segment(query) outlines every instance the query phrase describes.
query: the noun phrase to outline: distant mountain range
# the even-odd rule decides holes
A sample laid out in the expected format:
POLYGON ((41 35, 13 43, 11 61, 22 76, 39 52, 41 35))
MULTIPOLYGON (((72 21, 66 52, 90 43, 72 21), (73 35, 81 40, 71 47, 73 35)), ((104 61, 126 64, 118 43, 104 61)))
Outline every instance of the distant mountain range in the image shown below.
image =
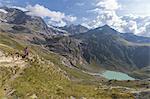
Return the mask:
MULTIPOLYGON (((47 26, 43 19, 39 17, 26 15, 26 12, 24 12, 15 8, 13 8, 1 7, 0 9, 2 9, 6 11, 8 13, 0 12, 0 32, 6 32, 16 36, 16 38, 21 39, 25 42, 36 44, 43 46, 54 52, 66 57, 69 61, 68 65, 73 65, 71 66, 77 67, 81 69, 85 69, 89 70, 83 65, 90 65, 94 64, 98 66, 101 66, 101 68, 125 72, 129 74, 131 73, 132 75, 132 71, 136 71, 146 67, 150 66, 150 38, 146 37, 137 36, 132 33, 121 33, 112 28, 107 25, 102 26, 95 29, 91 29, 91 30, 81 25, 72 25, 61 27, 47 26), (20 38, 22 36, 25 38, 20 38), (79 67, 77 66, 80 65, 79 67)), ((145 74, 146 76, 144 77, 149 77, 149 76, 145 74)))

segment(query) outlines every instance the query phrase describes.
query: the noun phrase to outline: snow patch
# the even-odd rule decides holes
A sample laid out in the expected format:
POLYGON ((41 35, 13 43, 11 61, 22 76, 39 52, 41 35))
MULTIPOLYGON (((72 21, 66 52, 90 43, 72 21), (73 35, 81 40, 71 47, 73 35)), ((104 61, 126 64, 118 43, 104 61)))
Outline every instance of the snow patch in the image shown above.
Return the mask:
POLYGON ((65 30, 61 30, 63 29, 56 28, 52 26, 48 25, 48 27, 52 28, 52 29, 60 32, 67 33, 67 34, 69 33, 65 30))
POLYGON ((0 12, 7 14, 8 12, 5 10, 4 9, 0 9, 0 12))

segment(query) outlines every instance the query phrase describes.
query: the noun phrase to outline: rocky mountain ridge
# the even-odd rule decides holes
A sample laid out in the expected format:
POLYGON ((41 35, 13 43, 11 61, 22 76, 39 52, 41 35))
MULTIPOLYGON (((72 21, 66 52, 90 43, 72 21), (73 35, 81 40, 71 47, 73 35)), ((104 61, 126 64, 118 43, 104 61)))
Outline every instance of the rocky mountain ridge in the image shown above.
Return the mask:
POLYGON ((131 34, 123 34, 118 32, 107 25, 93 29, 89 30, 81 25, 72 25, 67 27, 63 30, 57 27, 49 26, 44 22, 42 18, 34 16, 29 16, 24 12, 16 8, 12 8, 2 7, 0 11, 0 98, 8 98, 12 99, 16 98, 25 99, 35 98, 56 99, 92 99, 136 99, 149 99, 149 90, 150 86, 149 77, 150 79, 149 57, 150 45, 149 38, 142 37, 131 34), (125 73, 134 78, 136 80, 125 80, 109 79, 101 74, 109 70, 125 73), (25 58, 21 57, 24 55, 24 50, 25 46, 29 48, 29 56, 25 58))

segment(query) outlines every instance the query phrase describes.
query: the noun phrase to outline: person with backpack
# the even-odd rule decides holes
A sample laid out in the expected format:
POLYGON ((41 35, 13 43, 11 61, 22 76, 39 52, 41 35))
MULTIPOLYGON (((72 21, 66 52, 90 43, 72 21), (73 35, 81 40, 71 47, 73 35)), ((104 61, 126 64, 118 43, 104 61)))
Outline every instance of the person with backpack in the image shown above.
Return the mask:
POLYGON ((29 53, 29 49, 30 48, 26 47, 24 49, 24 54, 22 58, 24 58, 28 57, 29 53))

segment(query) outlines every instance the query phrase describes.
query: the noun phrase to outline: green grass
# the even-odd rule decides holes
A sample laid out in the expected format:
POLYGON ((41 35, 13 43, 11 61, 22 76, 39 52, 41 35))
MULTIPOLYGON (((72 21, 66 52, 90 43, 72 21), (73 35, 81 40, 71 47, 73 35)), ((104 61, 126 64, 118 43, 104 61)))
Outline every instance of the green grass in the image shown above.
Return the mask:
POLYGON ((71 79, 72 77, 72 79, 75 78, 75 79, 88 80, 93 79, 93 76, 90 75, 82 72, 81 70, 77 69, 73 68, 75 69, 71 68, 70 68, 63 66, 60 67, 67 72, 71 79))
POLYGON ((132 97, 132 95, 128 93, 124 93, 122 90, 118 89, 108 90, 98 89, 97 86, 93 85, 78 84, 70 81, 65 78, 60 72, 56 72, 55 68, 43 66, 40 66, 35 64, 25 70, 23 76, 22 76, 18 78, 12 83, 12 87, 16 89, 16 90, 13 97, 15 97, 28 98, 34 94, 36 94, 40 99, 44 98, 48 98, 52 97, 56 99, 65 99, 65 98, 73 96, 77 98, 85 97, 87 98, 91 98, 93 97, 98 99, 99 98, 106 98, 111 99, 112 95, 114 94, 118 97, 127 97, 130 99, 129 97, 132 97))
MULTIPOLYGON (((72 97, 72 96, 78 98, 85 97, 90 99, 91 98, 98 98, 96 99, 104 98, 111 99, 115 93, 116 97, 128 97, 129 99, 133 97, 131 94, 122 92, 120 94, 120 89, 118 90, 110 90, 98 89, 99 86, 92 84, 78 83, 68 80, 64 74, 62 70, 62 72, 58 71, 58 68, 61 67, 62 67, 63 70, 67 71, 67 75, 71 76, 77 79, 89 80, 92 79, 92 76, 86 74, 81 72, 81 71, 75 69, 71 69, 62 65, 60 65, 60 64, 57 55, 52 55, 52 53, 46 54, 41 53, 40 55, 41 57, 40 58, 47 58, 43 61, 50 59, 52 59, 48 61, 53 61, 54 63, 55 61, 54 66, 47 64, 43 64, 38 62, 39 60, 29 63, 28 67, 25 69, 21 76, 14 80, 15 81, 9 82, 9 84, 13 90, 14 88, 15 90, 11 97, 10 95, 9 98, 21 97, 19 98, 24 99, 28 99, 33 95, 35 94, 39 99, 48 98, 60 99, 64 99, 72 97), (57 60, 54 59, 57 57, 57 60), (51 56, 48 55, 50 54, 51 56), (59 64, 60 66, 58 67, 59 64)), ((5 70, 3 71, 7 71, 9 70, 5 70)), ((33 48, 32 51, 34 50, 33 48)), ((39 49, 38 50, 40 53, 39 49)))
POLYGON ((10 37, 7 35, 1 34, 0 32, 0 43, 8 46, 14 48, 18 50, 21 50, 24 46, 19 43, 14 39, 10 37))
POLYGON ((67 84, 68 80, 60 73, 53 67, 51 66, 43 66, 44 64, 39 65, 35 63, 32 63, 30 67, 26 68, 23 75, 15 80, 11 85, 12 86, 17 90, 16 93, 17 96, 22 97, 26 96, 26 94, 31 94, 29 95, 36 94, 42 98, 43 96, 47 96, 47 97, 51 95, 55 95, 55 91, 57 90, 57 85, 61 85, 62 86, 67 84))
MULTIPOLYGON (((126 91, 125 93, 123 89, 105 89, 99 88, 103 86, 94 83, 91 81, 95 79, 94 77, 83 72, 77 69, 69 68, 63 65, 61 62, 60 56, 47 50, 42 48, 42 47, 35 45, 28 45, 30 50, 30 55, 34 57, 34 61, 27 61, 28 64, 19 77, 18 77, 12 81, 8 82, 10 78, 14 75, 12 70, 16 70, 16 72, 21 69, 19 67, 17 68, 12 67, 12 68, 1 67, 0 70, 0 77, 1 77, 0 81, 3 82, 3 83, 1 83, 0 92, 0 97, 1 97, 5 96, 4 91, 4 86, 3 84, 7 83, 8 84, 10 88, 15 90, 13 94, 10 96, 7 97, 11 99, 18 97, 21 99, 30 99, 32 95, 36 95, 39 99, 64 99, 72 97, 76 97, 78 99, 84 97, 88 99, 94 98, 97 99, 113 99, 111 98, 116 97, 119 99, 133 99, 133 95, 127 92, 126 91), (73 80, 79 80, 82 82, 77 82, 73 80), (68 78, 68 77, 72 79, 68 79, 68 78)), ((22 51, 25 45, 22 44, 17 42, 18 41, 14 39, 8 36, 9 35, 0 34, 0 50, 2 50, 7 53, 13 53, 17 51, 20 52, 22 51)))

